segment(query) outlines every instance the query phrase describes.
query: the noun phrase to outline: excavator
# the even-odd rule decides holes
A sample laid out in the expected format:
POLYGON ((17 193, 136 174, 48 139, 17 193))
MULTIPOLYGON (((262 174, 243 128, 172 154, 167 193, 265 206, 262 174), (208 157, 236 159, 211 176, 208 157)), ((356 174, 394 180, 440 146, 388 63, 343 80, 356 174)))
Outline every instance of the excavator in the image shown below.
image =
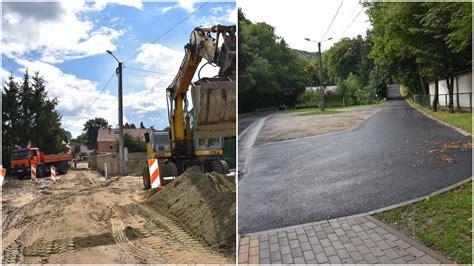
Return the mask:
MULTIPOLYGON (((178 72, 171 84, 166 88, 169 130, 154 131, 145 135, 148 159, 157 159, 160 183, 163 187, 191 166, 199 166, 203 172, 210 172, 214 171, 223 174, 229 174, 229 166, 224 160, 220 160, 218 156, 223 154, 224 137, 236 135, 236 26, 215 25, 211 27, 197 27, 191 32, 189 42, 185 46, 185 54, 178 72), (207 64, 219 68, 218 76, 213 77, 201 77, 200 72, 207 64), (191 98, 194 107, 189 111, 188 92, 191 87, 191 98), (203 58, 207 61, 198 69, 203 58), (196 71, 198 75, 198 80, 193 82, 196 71)), ((151 188, 150 167, 146 166, 143 171, 143 181, 145 189, 151 188)))

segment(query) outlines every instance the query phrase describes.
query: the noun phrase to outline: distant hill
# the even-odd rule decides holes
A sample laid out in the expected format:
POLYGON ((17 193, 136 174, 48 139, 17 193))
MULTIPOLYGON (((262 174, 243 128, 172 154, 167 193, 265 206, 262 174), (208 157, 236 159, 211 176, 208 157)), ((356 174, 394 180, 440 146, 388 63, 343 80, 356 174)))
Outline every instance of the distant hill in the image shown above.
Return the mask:
POLYGON ((295 49, 291 49, 293 50, 299 54, 301 55, 308 60, 313 61, 313 60, 317 60, 317 53, 315 52, 311 52, 295 49))

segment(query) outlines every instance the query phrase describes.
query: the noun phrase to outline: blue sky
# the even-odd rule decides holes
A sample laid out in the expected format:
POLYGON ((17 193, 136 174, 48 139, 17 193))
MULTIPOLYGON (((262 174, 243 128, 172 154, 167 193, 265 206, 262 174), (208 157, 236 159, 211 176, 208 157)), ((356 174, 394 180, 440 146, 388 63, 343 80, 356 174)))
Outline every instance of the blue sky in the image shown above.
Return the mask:
MULTIPOLYGON (((38 71, 45 78, 49 95, 59 100, 58 110, 63 114, 62 125, 75 136, 79 135, 86 120, 96 117, 105 117, 113 127, 117 125, 117 77, 113 77, 109 85, 97 99, 98 94, 115 71, 117 62, 104 51, 110 49, 121 61, 125 61, 124 78, 124 121, 138 125, 142 120, 147 127, 152 126, 159 129, 168 125, 166 110, 165 90, 178 69, 184 54, 184 45, 188 42, 191 31, 198 26, 208 26, 218 24, 230 25, 236 23, 237 15, 235 2, 209 2, 176 28, 155 43, 150 42, 205 3, 186 0, 175 2, 142 2, 138 0, 109 0, 93 2, 86 2, 77 1, 41 3, 2 3, 2 79, 5 80, 11 70, 16 77, 21 77, 27 68, 30 72, 38 71), (134 70, 134 68, 152 71, 150 72, 134 70), (155 72, 168 74, 155 74, 155 72), (96 103, 91 104, 97 98, 96 103)), ((206 66, 200 76, 213 76, 219 70, 206 66)))

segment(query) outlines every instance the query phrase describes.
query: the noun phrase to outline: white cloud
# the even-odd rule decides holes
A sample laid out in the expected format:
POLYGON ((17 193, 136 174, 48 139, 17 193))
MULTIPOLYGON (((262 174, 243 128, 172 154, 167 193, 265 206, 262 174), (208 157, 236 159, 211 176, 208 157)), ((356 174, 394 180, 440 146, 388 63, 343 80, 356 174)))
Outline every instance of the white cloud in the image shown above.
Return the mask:
POLYGON ((86 79, 82 79, 70 74, 64 73, 58 68, 50 64, 38 61, 29 61, 21 59, 16 62, 23 67, 19 71, 24 72, 26 68, 31 72, 40 71, 40 75, 44 77, 48 94, 52 98, 56 97, 58 100, 58 111, 63 115, 62 120, 62 127, 70 131, 75 137, 80 133, 86 120, 99 116, 104 118, 112 125, 116 125, 118 120, 117 113, 117 97, 106 91, 100 96, 88 112, 79 117, 99 94, 98 83, 86 79))
POLYGON ((178 6, 184 9, 189 13, 193 12, 195 10, 194 6, 194 2, 196 1, 190 0, 179 0, 178 2, 178 6))
POLYGON ((142 9, 143 7, 143 5, 141 1, 139 0, 95 0, 95 3, 93 7, 93 10, 100 11, 104 9, 108 4, 118 4, 127 6, 134 7, 138 9, 142 9))
POLYGON ((3 8, 4 15, 2 23, 3 29, 2 38, 3 54, 11 58, 20 58, 32 52, 36 52, 40 54, 40 60, 51 63, 56 63, 103 53, 106 49, 115 50, 114 40, 123 34, 124 30, 117 30, 107 27, 96 27, 93 22, 80 19, 80 13, 87 9, 84 3, 77 1, 70 1, 66 2, 42 3, 10 3, 3 8), (54 7, 54 11, 42 11, 54 7), (34 12, 35 7, 40 11, 34 12))
POLYGON ((224 8, 221 6, 217 7, 215 7, 210 9, 211 13, 211 15, 203 16, 199 17, 195 16, 193 16, 192 21, 194 24, 202 26, 211 26, 219 24, 225 25, 230 24, 236 24, 237 22, 237 8, 224 8))

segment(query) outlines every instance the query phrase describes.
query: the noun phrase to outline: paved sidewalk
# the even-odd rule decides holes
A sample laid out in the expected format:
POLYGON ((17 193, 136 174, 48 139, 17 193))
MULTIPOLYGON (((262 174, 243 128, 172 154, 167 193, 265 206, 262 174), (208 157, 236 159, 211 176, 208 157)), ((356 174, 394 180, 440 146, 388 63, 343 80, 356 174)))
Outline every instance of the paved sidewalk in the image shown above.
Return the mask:
POLYGON ((433 264, 442 263, 453 263, 441 255, 421 244, 411 239, 371 216, 367 215, 358 217, 351 217, 294 226, 242 236, 239 245, 239 263, 244 264, 293 263, 297 264, 306 263, 402 263, 418 264, 427 263, 433 264))

